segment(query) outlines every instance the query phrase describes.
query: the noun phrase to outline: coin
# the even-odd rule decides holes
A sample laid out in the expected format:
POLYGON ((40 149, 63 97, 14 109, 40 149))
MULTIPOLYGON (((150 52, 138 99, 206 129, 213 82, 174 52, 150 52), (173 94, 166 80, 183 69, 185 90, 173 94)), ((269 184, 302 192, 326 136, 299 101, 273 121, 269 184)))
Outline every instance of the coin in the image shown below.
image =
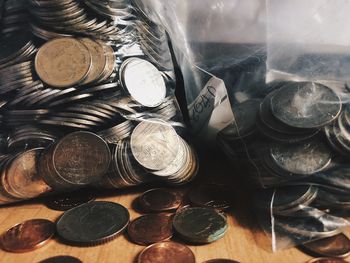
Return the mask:
POLYGON ((41 261, 38 263, 82 263, 82 261, 75 257, 69 256, 55 256, 41 261))
POLYGON ((348 263, 348 262, 342 259, 336 258, 325 257, 323 258, 316 258, 309 261, 306 263, 348 263))
POLYGON ((196 187, 190 190, 188 194, 188 197, 191 203, 196 206, 212 208, 220 210, 225 210, 229 209, 232 203, 232 190, 224 185, 208 184, 204 184, 196 187))
POLYGON ((142 209, 143 210, 147 212, 162 212, 175 210, 181 205, 182 201, 182 196, 178 193, 173 190, 169 189, 162 188, 158 188, 156 189, 152 189, 145 192, 138 198, 139 204, 142 209))
POLYGON ((92 201, 96 198, 90 193, 86 191, 78 191, 80 192, 68 193, 63 194, 52 196, 54 197, 49 197, 45 199, 45 205, 49 208, 55 210, 62 211, 66 211, 73 208, 78 206, 92 201))
POLYGON ((125 61, 122 65, 120 71, 120 79, 122 82, 123 86, 128 92, 134 100, 138 102, 142 105, 149 107, 156 107, 162 103, 166 96, 166 88, 164 80, 161 74, 157 68, 151 63, 145 60, 137 58, 132 58, 125 61))
POLYGON ((0 240, 1 244, 1 248, 7 251, 19 253, 34 250, 46 244, 51 238, 55 232, 55 224, 49 220, 43 219, 32 219, 19 224, 12 227, 0 236, 0 240))
POLYGON ((288 82, 287 84, 283 85, 271 99, 271 109, 274 116, 282 122, 290 126, 300 128, 316 128, 324 126, 336 119, 341 110, 341 101, 338 95, 331 89, 321 84, 309 82, 288 82))
POLYGON ((144 167, 151 170, 160 170, 164 169, 173 162, 177 155, 179 147, 179 138, 176 132, 172 127, 172 126, 164 121, 157 119, 148 119, 147 121, 143 121, 139 124, 136 127, 132 133, 131 138, 131 150, 136 160, 144 167))
POLYGON ((157 243, 149 246, 143 250, 140 254, 138 258, 138 263, 165 263, 163 262, 172 263, 195 263, 195 257, 192 251, 186 246, 178 243, 172 242, 160 242, 162 243, 157 243))
POLYGON ((238 261, 227 259, 211 259, 213 260, 209 260, 202 263, 238 263, 238 261))
POLYGON ((95 245, 112 240, 126 228, 129 222, 129 213, 127 209, 119 204, 110 202, 95 201, 79 206, 69 210, 64 213, 57 223, 57 231, 60 237, 73 244, 91 245, 95 245))
POLYGON ((128 227, 128 234, 132 242, 142 245, 148 245, 162 241, 168 240, 172 237, 173 233, 172 228, 172 216, 164 214, 148 214, 150 215, 145 215, 137 218, 130 223, 128 227))
POLYGON ((178 235, 188 241, 194 243, 210 243, 215 241, 223 237, 226 232, 228 227, 226 218, 224 216, 213 209, 207 208, 199 208, 195 207, 193 208, 185 208, 180 210, 175 216, 173 222, 173 226, 178 235))
POLYGON ((35 69, 41 80, 47 84, 54 87, 67 87, 75 85, 83 81, 88 74, 91 66, 91 56, 89 51, 82 43, 75 39, 66 37, 68 38, 60 38, 52 40, 44 44, 39 50, 35 59, 35 69))
POLYGON ((302 245, 301 248, 307 252, 311 253, 313 255, 329 257, 337 257, 345 258, 350 255, 350 241, 348 237, 346 235, 342 234, 338 234, 338 235, 310 242, 307 243, 302 245))

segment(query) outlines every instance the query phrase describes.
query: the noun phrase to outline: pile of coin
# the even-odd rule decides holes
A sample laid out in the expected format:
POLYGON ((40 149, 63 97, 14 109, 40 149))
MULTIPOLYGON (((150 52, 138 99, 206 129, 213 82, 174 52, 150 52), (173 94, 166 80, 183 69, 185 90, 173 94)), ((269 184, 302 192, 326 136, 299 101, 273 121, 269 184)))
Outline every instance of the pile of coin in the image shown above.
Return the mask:
POLYGON ((0 3, 0 32, 1 36, 7 36, 15 34, 18 36, 18 33, 22 33, 23 31, 28 29, 28 24, 30 17, 28 10, 28 4, 26 0, 16 0, 8 1, 2 0, 0 3))
POLYGON ((277 236, 284 240, 290 240, 290 244, 298 244, 319 238, 330 237, 338 233, 339 229, 350 225, 348 221, 343 218, 345 213, 349 211, 350 196, 349 191, 349 183, 350 175, 348 167, 350 130, 347 116, 349 111, 346 98, 350 95, 345 87, 340 88, 312 82, 279 82, 271 84, 265 97, 248 100, 233 108, 236 122, 231 124, 218 134, 218 143, 227 155, 249 171, 249 180, 252 185, 269 189, 258 192, 255 204, 263 214, 269 215, 272 209, 274 220, 274 225, 265 226, 277 236))
MULTIPOLYGON (((228 227, 226 217, 223 212, 216 209, 214 204, 225 203, 227 210, 231 204, 230 195, 225 196, 221 193, 228 193, 226 186, 209 184, 195 186, 186 195, 183 189, 176 190, 165 188, 159 188, 148 190, 136 198, 139 212, 147 213, 130 221, 130 215, 128 210, 120 204, 106 201, 95 201, 91 191, 84 191, 58 196, 54 196, 49 199, 45 199, 45 204, 51 209, 65 211, 56 223, 43 219, 34 219, 26 221, 11 228, 0 236, 0 245, 4 250, 14 252, 23 252, 36 249, 48 243, 55 231, 55 224, 59 241, 67 245, 80 246, 102 245, 107 242, 111 241, 126 231, 131 242, 147 247, 138 255, 137 262, 142 263, 155 262, 164 262, 165 257, 171 262, 195 263, 195 257, 192 251, 185 245, 171 240, 174 235, 195 244, 213 242, 222 238, 228 227), (197 205, 191 202, 186 204, 186 197, 195 196, 200 200, 207 200, 197 205), (206 189, 217 189, 216 193, 208 193, 206 189)), ((231 260, 216 259, 207 262, 238 262, 231 260)))

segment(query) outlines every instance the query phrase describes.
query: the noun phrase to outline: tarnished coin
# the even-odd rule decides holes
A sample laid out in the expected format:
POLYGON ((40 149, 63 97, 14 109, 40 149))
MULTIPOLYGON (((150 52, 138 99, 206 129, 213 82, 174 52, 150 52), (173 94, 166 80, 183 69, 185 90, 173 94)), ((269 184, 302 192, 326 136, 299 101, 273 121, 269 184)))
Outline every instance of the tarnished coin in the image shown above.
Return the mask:
POLYGON ((293 174, 302 175, 308 175, 316 173, 325 169, 331 162, 332 154, 328 146, 322 140, 317 139, 308 141, 302 143, 296 144, 274 144, 270 149, 270 154, 275 164, 284 170, 293 174))
POLYGON ((160 170, 164 169, 174 161, 177 156, 179 148, 179 138, 173 127, 168 123, 159 119, 147 119, 136 126, 131 136, 131 150, 136 160, 144 167, 151 170, 160 170))
POLYGON ((227 259, 211 259, 213 260, 209 260, 202 263, 239 263, 238 261, 227 259))
POLYGON ((350 241, 348 237, 346 235, 342 234, 338 234, 338 235, 310 242, 307 243, 302 245, 301 247, 304 251, 312 254, 313 255, 329 257, 345 258, 350 255, 350 241))
POLYGON ((157 243, 149 246, 143 250, 140 254, 138 258, 138 263, 165 263, 163 262, 172 263, 195 263, 195 257, 192 251, 186 246, 178 243, 172 242, 160 242, 162 243, 157 243))
POLYGON ((132 58, 123 62, 120 71, 120 79, 122 82, 124 88, 126 89, 133 99, 142 105, 149 107, 156 107, 162 103, 166 96, 166 85, 163 77, 159 70, 151 63, 145 60, 137 58, 132 58))
POLYGON ((92 201, 95 199, 91 192, 90 194, 86 191, 82 192, 78 192, 62 194, 55 196, 51 197, 47 197, 45 200, 45 205, 49 208, 55 210, 62 211, 66 211, 73 208, 78 206, 92 201))
POLYGON ((160 188, 156 189, 152 189, 145 192, 138 199, 141 209, 147 212, 162 212, 175 210, 181 205, 182 201, 182 196, 178 193, 172 190, 164 188, 160 188))
POLYGON ((309 82, 288 82, 280 88, 272 98, 271 101, 271 109, 274 116, 284 123, 290 126, 300 128, 318 128, 326 125, 336 119, 340 112, 342 107, 340 98, 333 90, 321 84, 309 82))
POLYGON ((195 207, 193 208, 185 208, 180 210, 175 216, 173 221, 173 225, 174 229, 180 237, 190 242, 195 243, 210 243, 215 241, 223 237, 226 232, 228 227, 226 218, 215 210, 210 208, 203 208, 195 207))
POLYGON ((19 253, 34 250, 46 244, 51 238, 55 232, 55 224, 49 220, 43 219, 32 219, 19 224, 14 226, 1 235, 0 239, 1 243, 1 248, 7 251, 19 253))
POLYGON ((172 216, 165 214, 148 214, 150 215, 145 215, 137 218, 130 223, 128 227, 128 234, 131 240, 137 244, 144 245, 148 245, 159 242, 168 240, 172 237, 173 233, 172 228, 172 216))
POLYGON ((325 257, 323 258, 316 258, 309 261, 306 263, 347 263, 349 262, 342 259, 338 258, 325 257))
MULTIPOLYGON (((52 156, 52 164, 57 176, 69 186, 72 185, 80 186, 92 183, 97 181, 105 174, 108 169, 111 157, 110 151, 106 142, 98 136, 92 133, 80 131, 69 134, 63 138, 54 146, 52 156)), ((47 176, 43 175, 45 180, 47 176)))
POLYGON ((91 65, 91 56, 89 51, 81 42, 76 39, 66 37, 68 38, 58 38, 45 43, 39 50, 35 59, 35 68, 37 73, 42 81, 51 86, 58 87, 67 87, 75 85, 83 81, 89 73, 91 65))
POLYGON ((121 205, 116 203, 110 202, 96 201, 81 205, 65 212, 61 218, 57 221, 57 231, 60 237, 61 237, 65 240, 74 244, 91 245, 95 245, 112 240, 126 228, 129 222, 129 213, 127 209, 121 205))
POLYGON ((233 191, 229 188, 223 185, 209 184, 204 184, 196 187, 190 190, 188 194, 188 197, 191 203, 196 206, 212 208, 220 210, 224 210, 229 209, 232 203, 232 193, 233 191))
POLYGON ((83 262, 79 259, 75 257, 69 256, 55 256, 41 261, 38 263, 81 263, 83 262))

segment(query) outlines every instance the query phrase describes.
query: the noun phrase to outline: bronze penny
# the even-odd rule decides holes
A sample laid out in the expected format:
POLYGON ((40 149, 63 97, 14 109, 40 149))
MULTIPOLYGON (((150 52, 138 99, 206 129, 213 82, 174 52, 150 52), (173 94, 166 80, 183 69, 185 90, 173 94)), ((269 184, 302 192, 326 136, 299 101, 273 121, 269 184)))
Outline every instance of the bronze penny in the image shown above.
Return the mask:
POLYGON ((56 87, 67 87, 75 85, 84 80, 88 74, 91 66, 91 56, 89 51, 81 42, 73 38, 67 37, 65 38, 58 38, 45 43, 39 50, 35 59, 35 68, 38 75, 42 81, 51 86, 56 87))
POLYGON ((209 260, 202 263, 239 263, 238 261, 227 259, 211 259, 213 260, 209 260))
POLYGON ((304 251, 309 253, 313 255, 329 257, 340 257, 344 258, 350 255, 350 241, 348 237, 346 235, 342 234, 338 234, 338 235, 310 242, 303 245, 301 247, 304 251))
POLYGON ((149 246, 141 252, 138 258, 138 263, 165 263, 163 262, 172 263, 195 263, 195 257, 192 251, 186 246, 178 243, 172 242, 160 242, 162 243, 157 243, 149 246))
POLYGON ((147 245, 162 241, 168 240, 172 237, 173 233, 172 228, 172 216, 164 214, 148 214, 150 215, 145 215, 137 218, 130 223, 128 227, 128 234, 131 240, 136 243, 142 245, 147 245))
POLYGON ((163 188, 159 188, 157 189, 152 189, 145 192, 139 197, 139 204, 142 210, 149 212, 162 212, 175 210, 179 208, 182 202, 182 196, 178 193, 172 190, 163 188))
POLYGON ((55 256, 41 261, 38 263, 81 263, 83 262, 79 259, 71 256, 55 256))
POLYGON ((316 258, 309 261, 306 263, 347 263, 349 262, 342 259, 338 258, 323 257, 325 258, 316 258))
POLYGON ((191 203, 196 206, 212 208, 220 210, 226 210, 231 207, 232 199, 232 190, 224 185, 208 184, 204 184, 196 187, 190 190, 188 197, 191 203))
POLYGON ((0 240, 2 249, 11 252, 15 252, 17 253, 31 251, 36 249, 46 244, 51 238, 55 232, 55 224, 49 220, 43 219, 32 219, 34 220, 29 220, 14 226, 1 235, 0 240))

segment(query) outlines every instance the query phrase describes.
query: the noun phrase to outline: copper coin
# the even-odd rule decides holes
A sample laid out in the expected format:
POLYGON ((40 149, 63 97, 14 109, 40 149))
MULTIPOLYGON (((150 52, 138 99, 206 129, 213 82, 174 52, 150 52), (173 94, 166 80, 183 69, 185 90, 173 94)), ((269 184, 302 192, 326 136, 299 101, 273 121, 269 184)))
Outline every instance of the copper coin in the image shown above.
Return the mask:
POLYGON ((81 263, 83 262, 79 259, 71 256, 54 256, 56 257, 52 257, 39 262, 40 263, 81 263))
POLYGON ((312 254, 313 255, 329 257, 340 257, 344 258, 350 255, 350 241, 348 237, 346 235, 342 234, 338 234, 338 235, 322 239, 307 243, 301 246, 301 248, 307 252, 312 254))
POLYGON ((342 259, 336 258, 329 258, 331 257, 327 258, 325 257, 323 258, 316 258, 309 261, 306 263, 348 263, 348 262, 342 259))
POLYGON ((211 259, 213 260, 209 260, 202 263, 239 263, 238 261, 227 259, 211 259))
POLYGON ((139 203, 142 210, 149 212, 163 212, 168 211, 175 210, 179 208, 182 202, 182 196, 178 193, 172 190, 167 189, 163 188, 159 188, 157 189, 152 189, 145 192, 139 197, 139 203))
POLYGON ((172 242, 160 242, 162 243, 157 243, 149 246, 141 252, 138 258, 138 263, 162 263, 166 262, 169 263, 195 263, 195 257, 192 251, 186 246, 178 243, 172 242))
POLYGON ((212 208, 220 210, 226 210, 231 207, 232 199, 232 190, 227 187, 223 185, 209 184, 204 184, 196 187, 190 190, 188 197, 191 203, 196 206, 212 208))
POLYGON ((172 237, 173 233, 172 226, 172 216, 164 214, 148 214, 150 215, 145 215, 137 218, 130 223, 128 227, 128 234, 131 240, 136 243, 142 245, 147 245, 162 241, 168 240, 172 237))
POLYGON ((55 224, 49 220, 43 219, 32 219, 34 220, 29 220, 14 226, 1 235, 0 240, 2 249, 6 250, 6 251, 19 253, 34 250, 46 244, 55 233, 55 224))
POLYGON ((45 201, 46 206, 51 209, 61 211, 66 211, 73 208, 78 206, 92 201, 95 199, 93 195, 84 191, 85 192, 78 192, 62 194, 48 198, 45 201))

